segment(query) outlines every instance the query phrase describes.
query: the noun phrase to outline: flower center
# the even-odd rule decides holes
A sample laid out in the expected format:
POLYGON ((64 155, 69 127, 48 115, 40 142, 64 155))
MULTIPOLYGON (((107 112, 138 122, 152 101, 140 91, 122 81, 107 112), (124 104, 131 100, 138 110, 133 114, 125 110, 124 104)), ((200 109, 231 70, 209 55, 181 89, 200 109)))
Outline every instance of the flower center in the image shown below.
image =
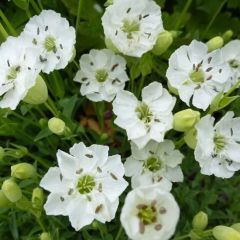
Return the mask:
POLYGON ((153 115, 150 109, 147 104, 143 103, 140 103, 137 107, 135 111, 136 111, 138 118, 146 124, 151 122, 153 115))
POLYGON ((87 175, 80 177, 77 184, 77 188, 79 192, 79 193, 84 194, 90 193, 92 191, 96 184, 93 177, 89 175, 87 175))
POLYGON ((20 72, 21 68, 20 66, 13 66, 15 67, 11 67, 9 70, 7 77, 8 80, 15 80, 16 79, 19 72, 20 72))
POLYGON ((127 34, 127 38, 130 39, 132 39, 132 34, 139 31, 140 29, 140 25, 138 21, 130 20, 125 19, 124 21, 123 19, 123 24, 122 28, 121 28, 123 32, 127 34))
POLYGON ((150 157, 146 160, 145 159, 144 166, 144 167, 152 172, 155 172, 160 170, 163 166, 162 162, 159 158, 152 156, 150 157))
POLYGON ((140 220, 144 225, 148 225, 153 223, 157 221, 157 210, 155 206, 149 205, 142 205, 139 210, 137 215, 140 220))
POLYGON ((97 69, 95 76, 98 82, 103 82, 107 80, 108 76, 108 72, 104 69, 99 69, 98 71, 97 69))
POLYGON ((214 140, 215 147, 214 150, 217 155, 223 148, 224 148, 226 143, 225 139, 222 135, 216 134, 215 133, 214 140))
POLYGON ((193 82, 198 84, 203 82, 204 80, 204 72, 200 69, 196 70, 198 71, 194 70, 190 75, 190 78, 193 82))
POLYGON ((54 37, 50 36, 49 36, 47 37, 46 38, 44 44, 45 49, 49 52, 53 51, 54 53, 56 50, 56 42, 54 37))
POLYGON ((229 62, 229 66, 230 64, 231 68, 238 68, 240 65, 240 61, 239 61, 235 59, 234 59, 230 61, 229 62))

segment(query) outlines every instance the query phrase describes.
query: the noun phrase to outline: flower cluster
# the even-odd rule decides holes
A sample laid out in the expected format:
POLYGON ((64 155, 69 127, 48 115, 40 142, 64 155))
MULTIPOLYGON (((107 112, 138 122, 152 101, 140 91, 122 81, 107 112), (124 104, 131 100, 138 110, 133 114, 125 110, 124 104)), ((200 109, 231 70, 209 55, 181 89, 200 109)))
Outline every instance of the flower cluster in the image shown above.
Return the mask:
POLYGON ((1 69, 0 84, 0 94, 1 98, 0 103, 0 107, 15 109, 20 101, 24 99, 30 89, 35 85, 37 78, 41 71, 49 74, 52 70, 65 68, 68 63, 74 55, 75 31, 73 27, 70 27, 68 21, 59 14, 51 10, 43 10, 39 16, 32 17, 26 25, 20 36, 16 38, 12 37, 8 37, 6 41, 1 45, 0 50, 1 59, 0 62, 1 69))

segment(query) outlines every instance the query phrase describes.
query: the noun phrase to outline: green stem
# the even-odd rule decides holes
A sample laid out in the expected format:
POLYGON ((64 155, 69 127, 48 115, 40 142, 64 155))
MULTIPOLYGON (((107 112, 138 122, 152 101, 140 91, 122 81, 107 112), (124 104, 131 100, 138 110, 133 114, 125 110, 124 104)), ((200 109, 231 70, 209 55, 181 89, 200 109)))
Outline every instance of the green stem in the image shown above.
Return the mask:
POLYGON ((77 33, 78 29, 80 21, 81 11, 83 2, 84 1, 80 0, 78 2, 78 9, 77 14, 76 25, 75 29, 76 27, 76 31, 77 33))
POLYGON ((37 14, 39 14, 41 11, 37 4, 36 4, 34 0, 30 0, 30 5, 31 3, 32 7, 37 14))
POLYGON ((179 16, 178 20, 175 25, 174 29, 177 30, 178 30, 181 24, 181 23, 185 16, 192 2, 192 0, 188 0, 185 5, 183 11, 181 13, 180 18, 179 16))
POLYGON ((48 102, 54 111, 56 116, 58 116, 58 110, 54 102, 49 95, 47 102, 48 100, 48 102))
POLYGON ((233 93, 231 92, 234 92, 236 88, 240 85, 240 79, 238 79, 238 81, 230 88, 226 94, 224 94, 224 97, 227 97, 233 93))
POLYGON ((178 149, 182 147, 185 143, 184 136, 178 140, 175 144, 176 148, 178 148, 178 149))
POLYGON ((4 39, 5 41, 8 37, 8 34, 2 24, 0 22, 0 32, 4 39))
POLYGON ((78 69, 80 68, 80 67, 76 60, 73 60, 73 62, 78 69))
POLYGON ((190 236, 191 235, 187 234, 179 237, 177 237, 172 240, 179 240, 183 239, 190 238, 190 236))
POLYGON ((137 97, 139 98, 141 94, 142 89, 144 85, 145 78, 143 75, 140 80, 138 91, 137 93, 137 97))
POLYGON ((218 15, 225 4, 226 4, 227 0, 226 0, 222 1, 222 2, 217 9, 215 13, 207 26, 203 34, 203 38, 205 36, 215 20, 218 15))
POLYGON ((17 36, 17 32, 16 31, 8 20, 6 16, 4 14, 0 8, 0 17, 3 21, 9 30, 11 35, 16 36, 17 36))
POLYGON ((120 226, 116 236, 115 239, 115 240, 119 240, 121 236, 123 230, 122 226, 120 226))
POLYGON ((46 101, 44 104, 45 106, 53 115, 54 116, 56 117, 58 114, 56 114, 56 113, 52 108, 46 101))
POLYGON ((32 159, 39 163, 44 167, 49 168, 51 165, 48 163, 43 159, 36 156, 31 153, 27 153, 27 156, 31 157, 32 159))

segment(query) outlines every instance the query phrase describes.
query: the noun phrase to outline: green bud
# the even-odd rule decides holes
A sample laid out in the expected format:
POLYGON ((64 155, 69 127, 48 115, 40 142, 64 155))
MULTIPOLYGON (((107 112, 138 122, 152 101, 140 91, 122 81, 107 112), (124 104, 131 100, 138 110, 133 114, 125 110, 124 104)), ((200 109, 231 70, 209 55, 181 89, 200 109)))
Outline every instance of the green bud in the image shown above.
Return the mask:
POLYGON ((23 100, 25 102, 30 104, 34 104, 35 105, 44 103, 47 100, 48 96, 48 90, 44 80, 43 79, 40 75, 38 75, 35 85, 31 88, 30 89, 27 94, 23 100))
POLYGON ((208 48, 209 53, 210 52, 217 49, 222 47, 224 43, 223 38, 219 36, 217 36, 209 40, 206 44, 208 48))
POLYGON ((200 113, 189 108, 178 112, 174 114, 173 127, 173 129, 177 131, 184 132, 189 130, 193 127, 194 127, 196 123, 200 120, 200 113))
POLYGON ((52 240, 52 238, 50 234, 51 233, 43 232, 40 236, 40 240, 52 240))
POLYGON ((217 240, 240 240, 240 233, 234 229, 230 227, 223 226, 219 225, 221 226, 217 226, 213 228, 213 235, 216 239, 217 240))
POLYGON ((105 43, 106 47, 116 53, 119 53, 119 51, 116 46, 112 43, 111 39, 105 38, 105 43))
POLYGON ((169 91, 174 94, 178 96, 179 94, 177 89, 171 86, 169 81, 168 80, 167 84, 169 91))
POLYGON ((31 199, 33 207, 36 208, 41 209, 43 205, 44 201, 44 194, 42 189, 38 187, 37 187, 33 190, 32 195, 32 201, 31 199))
POLYGON ((207 227, 208 223, 208 215, 205 213, 201 211, 197 213, 194 217, 192 223, 193 229, 199 230, 203 230, 207 227))
POLYGON ((158 56, 162 54, 169 48, 173 41, 173 38, 171 33, 167 31, 165 31, 161 33, 158 36, 158 38, 155 45, 154 46, 152 50, 153 53, 158 56))
POLYGON ((10 202, 3 192, 4 191, 0 190, 0 208, 5 208, 9 206, 11 202, 10 202))
POLYGON ((224 39, 224 43, 226 43, 230 41, 233 35, 233 31, 232 30, 228 30, 222 35, 223 41, 224 39))
POLYGON ((195 149, 197 142, 196 138, 197 134, 197 130, 195 128, 191 128, 191 129, 185 132, 184 135, 184 140, 188 147, 192 148, 190 149, 195 149))
POLYGON ((107 7, 113 4, 113 0, 107 0, 104 4, 105 7, 107 7))
POLYGON ((58 118, 54 117, 52 118, 48 121, 48 127, 50 130, 52 132, 57 135, 61 135, 64 134, 66 126, 64 121, 58 118))
POLYGON ((232 225, 231 228, 235 229, 236 231, 240 232, 240 223, 236 223, 232 225))
POLYGON ((4 148, 0 146, 0 161, 2 161, 5 154, 4 149, 4 148))
POLYGON ((41 128, 45 128, 47 126, 48 122, 49 121, 45 118, 41 118, 39 121, 39 123, 41 127, 41 128))
POLYGON ((36 176, 36 171, 35 167, 31 164, 27 163, 21 163, 11 166, 11 176, 14 177, 15 177, 19 179, 25 179, 32 178, 36 176))
POLYGON ((2 190, 5 196, 12 202, 17 202, 20 198, 21 200, 22 194, 22 192, 20 188, 14 180, 10 179, 4 181, 2 186, 2 190))

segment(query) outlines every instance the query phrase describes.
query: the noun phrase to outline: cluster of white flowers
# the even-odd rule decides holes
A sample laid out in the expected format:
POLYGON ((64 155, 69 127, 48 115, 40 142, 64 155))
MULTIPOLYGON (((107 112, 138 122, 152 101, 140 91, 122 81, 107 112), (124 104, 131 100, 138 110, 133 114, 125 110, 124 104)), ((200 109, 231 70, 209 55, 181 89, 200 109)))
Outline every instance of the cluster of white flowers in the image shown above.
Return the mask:
POLYGON ((57 13, 51 10, 43 10, 39 16, 34 16, 29 20, 20 36, 16 38, 10 37, 0 46, 0 53, 1 57, 0 62, 1 75, 0 78, 0 108, 10 108, 14 110, 22 99, 25 97, 29 89, 35 85, 38 74, 42 71, 42 72, 48 73, 56 69, 64 69, 74 54, 75 34, 74 27, 70 27, 68 21, 57 13))

